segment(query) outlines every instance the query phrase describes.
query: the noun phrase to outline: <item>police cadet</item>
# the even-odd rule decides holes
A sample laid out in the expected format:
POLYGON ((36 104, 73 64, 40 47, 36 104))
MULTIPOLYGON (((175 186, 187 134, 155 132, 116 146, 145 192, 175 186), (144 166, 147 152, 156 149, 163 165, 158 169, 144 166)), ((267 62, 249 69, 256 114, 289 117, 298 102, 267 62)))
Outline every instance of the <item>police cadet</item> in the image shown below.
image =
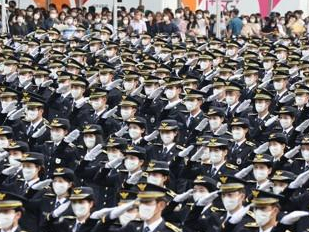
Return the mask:
MULTIPOLYGON (((288 77, 289 79, 288 69, 287 71, 283 71, 275 70, 272 78, 275 91, 276 91, 276 93, 274 97, 274 104, 276 108, 273 110, 277 110, 280 108, 281 104, 283 98, 289 94, 288 89, 288 77)), ((284 103, 287 105, 291 105, 293 100, 291 98, 290 103, 288 102, 284 103)))
POLYGON ((233 118, 230 124, 231 128, 232 136, 234 141, 231 146, 230 153, 228 156, 228 162, 229 162, 235 165, 238 165, 240 169, 244 168, 248 166, 253 157, 253 151, 255 148, 255 144, 249 141, 247 138, 250 138, 249 127, 249 120, 246 118, 237 117, 233 118))
POLYGON ((128 131, 131 142, 134 145, 141 146, 145 146, 147 145, 147 141, 143 138, 146 133, 146 122, 145 118, 137 116, 133 118, 130 118, 127 122, 129 127, 128 131))
POLYGON ((33 80, 34 78, 34 84, 32 87, 29 91, 31 91, 41 96, 43 97, 41 98, 48 100, 52 93, 52 91, 49 87, 52 83, 53 85, 53 80, 49 80, 49 74, 51 73, 48 69, 38 66, 36 66, 34 71, 34 75, 33 80))
POLYGON ((0 227, 1 231, 6 232, 21 232, 23 231, 19 222, 24 213, 23 202, 26 200, 21 197, 21 196, 11 193, 7 191, 1 191, 0 194, 0 222, 1 220, 0 227))
POLYGON ((1 79, 1 83, 7 84, 7 86, 12 87, 14 82, 17 78, 17 72, 19 61, 15 56, 11 55, 4 61, 4 68, 2 73, 3 77, 1 79))
POLYGON ((15 84, 15 89, 19 91, 23 91, 30 90, 31 84, 32 86, 32 82, 34 71, 34 67, 24 64, 20 66, 18 70, 18 81, 16 80, 14 84, 15 84))
POLYGON ((9 87, 1 87, 0 99, 1 101, 1 111, 0 115, 1 125, 3 125, 7 119, 8 115, 8 113, 12 112, 13 110, 17 108, 18 104, 19 96, 20 98, 20 93, 14 89, 13 89, 9 87))
POLYGON ((75 232, 83 232, 90 231, 94 227, 97 222, 97 220, 89 218, 95 203, 94 198, 94 194, 92 188, 88 187, 80 186, 82 187, 77 187, 73 189, 71 194, 69 198, 72 203, 68 202, 63 205, 65 207, 59 207, 52 212, 52 213, 48 215, 42 227, 41 231, 52 231, 75 232), (66 210, 71 206, 73 211, 73 215, 63 216, 59 216, 66 210))
POLYGON ((248 99, 250 100, 254 97, 255 91, 258 85, 259 75, 259 67, 256 67, 252 65, 246 65, 244 68, 244 78, 245 88, 243 94, 243 98, 244 100, 248 99))

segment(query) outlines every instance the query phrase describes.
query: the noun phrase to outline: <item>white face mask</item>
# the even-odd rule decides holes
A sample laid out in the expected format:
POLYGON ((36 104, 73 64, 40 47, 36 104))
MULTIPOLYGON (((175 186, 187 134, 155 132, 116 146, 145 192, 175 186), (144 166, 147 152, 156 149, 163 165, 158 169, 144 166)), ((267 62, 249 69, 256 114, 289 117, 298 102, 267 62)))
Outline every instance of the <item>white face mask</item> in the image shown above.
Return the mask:
POLYGON ((140 218, 144 221, 148 220, 152 218, 155 212, 156 206, 157 205, 152 205, 140 204, 139 207, 139 212, 140 218))
POLYGON ((221 162, 223 157, 222 152, 223 151, 216 152, 212 151, 211 153, 210 151, 210 162, 215 165, 220 163, 221 162))
POLYGON ((90 52, 93 53, 97 51, 97 47, 95 46, 90 46, 90 52))
POLYGON ((95 145, 96 141, 96 137, 84 137, 84 139, 83 139, 85 144, 88 149, 92 149, 95 145))
POLYGON ((232 131, 232 136, 235 141, 239 141, 244 138, 244 130, 242 129, 239 130, 238 128, 237 130, 235 129, 233 130, 232 131))
POLYGON ((121 155, 117 153, 108 153, 107 156, 108 156, 108 160, 111 161, 115 160, 121 157, 121 155))
POLYGON ((81 89, 72 89, 71 92, 72 97, 75 99, 79 98, 81 95, 81 89))
POLYGON ((193 194, 193 198, 195 202, 196 202, 202 198, 207 196, 208 195, 210 194, 207 192, 194 192, 193 194))
POLYGON ((298 67, 294 67, 290 69, 289 72, 290 75, 297 72, 299 70, 298 67))
POLYGON ((281 82, 273 82, 274 88, 276 91, 281 91, 283 88, 283 83, 281 82))
POLYGON ((230 212, 234 210, 238 205, 239 204, 239 200, 238 198, 224 197, 223 196, 222 201, 224 206, 227 211, 230 212))
POLYGON ((283 192, 285 188, 280 186, 275 186, 272 188, 273 192, 273 193, 278 194, 282 193, 283 192))
POLYGON ((267 224, 270 220, 271 212, 266 212, 259 209, 257 209, 254 211, 255 217, 256 223, 257 223, 259 227, 261 227, 267 224))
POLYGON ((36 85, 36 86, 40 86, 44 81, 44 78, 35 78, 34 81, 36 85))
POLYGON ((18 157, 14 156, 13 158, 13 156, 9 156, 8 159, 10 165, 13 166, 18 166, 22 163, 17 160, 22 158, 23 157, 18 157))
POLYGON ((216 67, 219 65, 219 61, 220 60, 216 59, 214 60, 213 61, 213 66, 216 67))
POLYGON ((123 85, 125 91, 131 91, 134 87, 134 82, 124 82, 123 85))
POLYGON ((176 91, 173 89, 167 89, 165 92, 165 94, 167 98, 168 100, 169 98, 169 100, 174 98, 176 94, 176 91))
POLYGON ((161 139, 163 143, 163 144, 167 145, 172 143, 174 139, 174 138, 173 134, 168 133, 170 134, 160 134, 161 139))
POLYGON ((61 88, 61 93, 66 93, 68 91, 69 85, 68 84, 60 83, 58 84, 58 88, 61 88))
POLYGON ((211 63, 207 62, 204 61, 199 63, 201 70, 204 70, 209 68, 210 64, 211 63))
POLYGON ((158 177, 151 175, 150 174, 147 178, 147 182, 155 185, 161 186, 162 181, 161 177, 158 177))
POLYGON ((69 183, 67 182, 53 182, 52 187, 54 191, 57 196, 60 196, 66 193, 69 188, 69 183))
POLYGON ((132 213, 126 212, 121 215, 119 217, 120 224, 123 226, 125 226, 131 221, 135 220, 135 219, 137 215, 136 213, 132 213))
POLYGON ((154 90, 154 88, 152 87, 146 87, 145 85, 144 90, 146 95, 149 96, 154 90))
POLYGON ((201 160, 208 160, 210 158, 209 149, 210 148, 204 148, 203 153, 201 157, 201 160))
POLYGON ((300 96, 296 96, 295 99, 295 104, 298 106, 302 106, 306 104, 305 99, 304 97, 300 96))
POLYGON ((249 87, 253 85, 254 83, 254 79, 250 77, 244 77, 244 80, 247 87, 249 87))
POLYGON ((264 111, 266 107, 266 104, 264 103, 255 103, 255 107, 257 112, 260 113, 264 111))
POLYGON ((3 151, 3 149, 8 147, 9 146, 9 142, 8 139, 1 139, 0 142, 0 150, 3 151))
POLYGON ((268 177, 268 171, 266 170, 258 169, 254 169, 253 172, 254 176, 257 181, 262 181, 267 179, 268 177))
POLYGON ((226 96, 226 102, 228 105, 229 106, 233 105, 234 104, 236 100, 234 96, 226 96))
POLYGON ((135 159, 134 160, 130 159, 125 159, 124 164, 124 165, 129 172, 131 172, 137 169, 138 168, 139 160, 135 159))
POLYGON ((91 103, 91 105, 95 111, 99 110, 102 106, 102 102, 99 100, 92 100, 91 103))
POLYGON ((144 39, 143 40, 142 38, 141 43, 143 46, 147 46, 149 43, 149 41, 144 39))
POLYGON ((4 213, 0 213, 0 229, 6 229, 10 228, 13 224, 15 216, 15 214, 13 213, 8 214, 4 213))
POLYGON ((60 132, 52 131, 50 132, 51 136, 51 140, 56 143, 60 142, 64 137, 64 134, 60 132))
POLYGON ((197 102, 195 101, 185 101, 185 105, 188 111, 194 111, 192 110, 196 109, 197 105, 197 102))
POLYGON ((291 127, 292 123, 292 120, 290 119, 282 119, 284 118, 280 119, 280 125, 281 125, 283 129, 289 129, 287 128, 291 127))
POLYGON ((26 86, 30 81, 27 77, 27 76, 20 75, 18 76, 19 82, 22 86, 26 86))
POLYGON ((265 70, 270 70, 272 67, 272 63, 270 62, 263 62, 263 66, 265 70))
POLYGON ((140 129, 130 128, 129 131, 129 136, 134 140, 138 139, 139 137, 140 139, 141 133, 140 129))
POLYGON ((308 56, 309 54, 309 50, 302 50, 302 55, 304 56, 308 56))
POLYGON ((83 203, 84 204, 78 203, 72 203, 72 207, 74 214, 78 217, 82 217, 86 216, 89 212, 87 204, 83 203))
POLYGON ((280 60, 284 60, 285 59, 285 55, 281 53, 280 53, 276 55, 279 61, 280 60))
POLYGON ((210 119, 209 121, 210 129, 213 131, 217 129, 221 126, 221 122, 220 119, 210 119))
POLYGON ((157 54, 161 52, 161 47, 156 47, 154 48, 155 50, 156 55, 157 54))
POLYGON ((213 91, 214 96, 215 95, 223 91, 221 90, 223 89, 218 89, 214 88, 213 91))
POLYGON ((278 144, 279 145, 273 145, 269 146, 269 150, 272 156, 277 157, 281 155, 283 151, 282 150, 282 146, 278 144))
POLYGON ((303 156, 304 160, 308 162, 309 160, 309 150, 301 150, 302 158, 303 156))
POLYGON ((100 82, 104 85, 106 85, 109 81, 109 75, 100 75, 99 79, 100 77, 100 82))
POLYGON ((124 121, 128 120, 131 116, 131 112, 132 113, 130 109, 121 109, 120 114, 121 112, 121 116, 124 121))
POLYGON ((3 71, 3 75, 7 75, 11 73, 12 72, 11 67, 7 66, 4 66, 3 71))
POLYGON ((107 50, 106 53, 107 58, 108 57, 112 57, 114 54, 112 50, 107 50))
POLYGON ((22 170, 23 176, 26 181, 29 181, 33 179, 36 173, 36 168, 27 168, 26 167, 22 168, 22 170))
POLYGON ((34 121, 38 116, 38 110, 26 110, 26 120, 29 121, 34 121))

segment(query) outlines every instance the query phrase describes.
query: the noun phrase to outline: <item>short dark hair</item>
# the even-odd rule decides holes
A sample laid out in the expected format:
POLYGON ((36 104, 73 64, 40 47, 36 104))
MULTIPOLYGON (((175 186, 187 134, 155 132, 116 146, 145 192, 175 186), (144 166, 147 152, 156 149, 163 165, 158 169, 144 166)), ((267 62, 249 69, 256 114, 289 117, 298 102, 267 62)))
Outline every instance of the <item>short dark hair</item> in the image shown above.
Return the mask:
POLYGON ((236 8, 231 11, 231 12, 235 14, 236 15, 240 14, 239 13, 239 10, 236 8))

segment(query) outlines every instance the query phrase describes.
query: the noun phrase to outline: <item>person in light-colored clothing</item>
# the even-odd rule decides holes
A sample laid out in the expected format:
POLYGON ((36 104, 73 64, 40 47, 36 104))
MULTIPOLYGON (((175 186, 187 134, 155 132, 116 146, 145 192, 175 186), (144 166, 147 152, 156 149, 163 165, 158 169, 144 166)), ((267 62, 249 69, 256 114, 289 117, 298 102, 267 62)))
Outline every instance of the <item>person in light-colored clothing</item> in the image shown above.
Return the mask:
POLYGON ((145 22, 142 19, 142 13, 140 11, 136 10, 134 14, 134 18, 131 22, 130 24, 133 29, 134 32, 140 34, 141 34, 147 31, 147 27, 145 22))

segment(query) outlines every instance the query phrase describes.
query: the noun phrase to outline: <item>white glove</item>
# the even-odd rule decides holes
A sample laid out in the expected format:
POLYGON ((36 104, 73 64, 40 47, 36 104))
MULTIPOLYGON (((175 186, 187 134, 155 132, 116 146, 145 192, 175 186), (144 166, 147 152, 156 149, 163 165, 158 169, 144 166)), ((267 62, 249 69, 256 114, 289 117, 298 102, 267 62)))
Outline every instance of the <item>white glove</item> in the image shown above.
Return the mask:
POLYGON ((41 87, 45 87, 43 88, 48 87, 54 82, 52 80, 46 80, 48 81, 44 81, 41 85, 41 87))
POLYGON ((83 98, 82 100, 77 102, 75 105, 76 108, 80 109, 89 99, 87 98, 83 98))
POLYGON ((136 185, 139 181, 142 176, 143 172, 144 171, 140 170, 136 172, 137 173, 132 174, 130 178, 125 181, 129 184, 136 185))
POLYGON ((269 147, 269 142, 264 142, 266 143, 261 144, 258 148, 254 149, 254 153, 257 154, 261 154, 267 151, 269 147))
POLYGON ((87 152, 84 158, 84 160, 89 161, 95 160, 97 156, 101 153, 102 146, 101 144, 97 144, 96 146, 92 148, 89 152, 87 152))
POLYGON ((189 60, 184 64, 187 65, 193 65, 197 62, 199 58, 195 58, 191 60, 189 60))
POLYGON ((299 125, 297 126, 295 130, 301 133, 302 133, 308 128, 309 124, 309 119, 308 119, 304 121, 299 125))
POLYGON ((15 166, 11 166, 7 168, 6 167, 3 171, 2 169, 2 174, 5 175, 9 176, 14 174, 19 170, 20 166, 20 165, 17 166, 13 165, 15 166))
POLYGON ((90 83, 94 81, 96 81, 97 77, 99 73, 96 73, 94 74, 87 79, 88 82, 90 83))
POLYGON ((183 202, 189 198, 192 194, 194 190, 192 189, 190 189, 184 193, 176 195, 173 200, 174 201, 178 203, 183 202))
POLYGON ((295 98, 295 94, 293 93, 291 93, 283 97, 278 101, 281 103, 285 103, 290 101, 295 98))
POLYGON ((111 169, 115 168, 123 162, 121 161, 125 158, 122 157, 121 158, 117 158, 114 160, 110 161, 107 163, 105 165, 106 168, 113 168, 111 169))
POLYGON ((263 78, 262 82, 259 86, 258 84, 258 88, 265 88, 269 83, 272 79, 271 78, 267 79, 263 78))
POLYGON ((205 77, 206 80, 210 81, 214 78, 213 77, 219 74, 219 70, 214 71, 216 72, 210 74, 205 77))
MULTIPOLYGON (((55 72, 51 72, 49 75, 49 77, 53 79, 57 79, 58 77, 57 73, 55 72)), ((45 59, 44 57, 42 60, 45 59)), ((49 59, 45 60, 48 61, 48 60, 49 59)), ((45 63, 45 62, 44 61, 44 63, 45 63)))
POLYGON ((229 220, 230 223, 233 224, 238 224, 243 218, 247 213, 249 210, 251 206, 252 205, 246 205, 248 206, 244 207, 240 210, 239 210, 233 214, 232 215, 230 219, 229 220))
POLYGON ((54 180, 50 179, 47 179, 43 181, 40 181, 37 183, 31 186, 32 189, 37 190, 41 190, 50 185, 50 183, 54 180))
POLYGON ((6 77, 6 82, 10 83, 14 81, 16 80, 14 79, 16 79, 18 74, 17 73, 16 71, 15 73, 13 73, 6 77))
POLYGON ((200 122, 195 129, 198 131, 200 131, 200 132, 204 130, 208 124, 208 118, 205 118, 201 121, 200 122))
POLYGON ((198 206, 205 206, 213 202, 219 195, 220 190, 219 190, 212 192, 206 196, 198 200, 196 204, 198 206))
POLYGON ((190 152, 194 149, 194 145, 191 145, 189 146, 180 152, 178 154, 179 157, 184 157, 188 156, 190 152))
POLYGON ((116 113, 118 108, 118 106, 115 106, 115 107, 109 110, 102 115, 102 118, 105 119, 109 118, 110 117, 116 113))
POLYGON ((119 86, 122 82, 122 81, 123 80, 120 79, 116 80, 106 85, 106 90, 110 90, 114 88, 119 86))
POLYGON ((284 224, 285 225, 291 225, 295 223, 301 218, 309 215, 309 212, 305 211, 294 211, 288 214, 281 218, 280 223, 284 224))
POLYGON ((45 124, 40 128, 34 133, 33 132, 32 138, 38 138, 45 133, 46 129, 46 125, 45 124))
POLYGON ((236 112, 236 113, 240 113, 248 109, 251 103, 251 101, 252 100, 248 99, 244 101, 237 107, 236 112))
POLYGON ((268 191, 269 188, 273 187, 274 184, 272 182, 268 181, 269 182, 266 182, 260 185, 258 189, 260 190, 267 191, 268 191))
POLYGON ((206 101, 209 102, 213 101, 219 98, 219 95, 225 90, 221 90, 216 93, 209 96, 206 101))
POLYGON ((155 99, 159 96, 161 95, 164 90, 164 88, 165 87, 161 86, 160 87, 156 89, 150 94, 148 98, 151 99, 155 99))
POLYGON ((109 214, 114 208, 115 208, 117 207, 114 207, 110 208, 104 208, 100 210, 93 212, 90 216, 91 219, 100 219, 105 216, 109 214))
POLYGON ((7 151, 2 151, 4 152, 0 152, 0 161, 4 160, 9 154, 7 151))
POLYGON ((302 186, 308 181, 309 177, 309 170, 307 171, 302 173, 298 175, 296 179, 290 183, 288 187, 291 189, 296 189, 302 186))
POLYGON ((68 202, 66 202, 62 204, 58 207, 52 212, 52 217, 57 218, 68 209, 71 203, 69 200, 68 202))
POLYGON ((128 128, 128 127, 126 124, 125 126, 120 129, 120 130, 115 133, 115 134, 117 137, 121 137, 127 132, 128 128))
POLYGON ((253 169, 253 165, 249 165, 248 167, 244 168, 235 174, 235 177, 243 179, 241 178, 243 178, 247 176, 253 169))
POLYGON ((167 110, 168 110, 172 108, 178 104, 179 102, 180 101, 176 101, 174 102, 169 103, 163 108, 167 110))
POLYGON ((141 84, 140 86, 133 91, 130 95, 131 96, 135 96, 139 95, 142 90, 144 86, 144 84, 141 84))
POLYGON ((229 77, 228 79, 229 81, 234 80, 240 80, 240 78, 244 75, 240 73, 241 74, 235 74, 229 77))
POLYGON ((222 135, 227 132, 228 128, 227 124, 225 124, 221 125, 221 126, 214 134, 218 136, 221 135, 222 135))
POLYGON ((80 135, 80 131, 77 129, 75 129, 66 136, 65 135, 64 141, 67 143, 71 143, 77 139, 80 135))
POLYGON ((301 146, 299 145, 295 147, 289 151, 284 154, 284 157, 287 157, 285 158, 290 159, 294 157, 299 151, 301 146))
POLYGON ((144 140, 148 142, 152 141, 152 140, 156 139, 159 134, 159 132, 160 131, 156 130, 154 131, 150 134, 146 136, 144 136, 144 140))
POLYGON ((21 118, 24 114, 25 109, 23 108, 20 109, 11 114, 8 119, 11 120, 16 120, 21 118))
POLYGON ((132 208, 134 205, 135 204, 135 200, 132 201, 127 203, 126 203, 114 208, 110 213, 110 219, 114 220, 115 219, 117 218, 128 210, 132 208))
POLYGON ((206 86, 199 90, 206 93, 213 87, 213 86, 214 85, 210 84, 206 86))
POLYGON ((204 148, 202 147, 200 148, 196 151, 196 152, 190 159, 190 160, 195 162, 199 161, 199 160, 203 154, 203 152, 204 148))
POLYGON ((5 114, 10 112, 16 109, 16 103, 14 102, 12 102, 4 108, 2 109, 1 113, 4 113, 5 114))
POLYGON ((63 91, 68 87, 66 85, 62 85, 56 89, 56 92, 59 93, 63 93, 63 91))
POLYGON ((269 119, 265 122, 265 126, 268 127, 274 123, 276 120, 277 122, 277 120, 279 116, 277 115, 275 116, 274 116, 269 119))

